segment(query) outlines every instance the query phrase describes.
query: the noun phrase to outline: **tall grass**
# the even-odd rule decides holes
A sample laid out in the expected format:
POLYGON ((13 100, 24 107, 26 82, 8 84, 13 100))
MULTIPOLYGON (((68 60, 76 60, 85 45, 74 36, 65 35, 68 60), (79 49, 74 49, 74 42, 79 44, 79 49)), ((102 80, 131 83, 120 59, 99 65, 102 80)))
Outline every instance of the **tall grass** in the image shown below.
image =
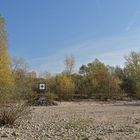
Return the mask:
POLYGON ((11 125, 19 124, 22 119, 25 118, 29 117, 30 115, 30 111, 31 111, 29 107, 24 103, 13 103, 15 104, 11 103, 13 104, 4 105, 0 107, 0 126, 8 125, 13 126, 11 125))

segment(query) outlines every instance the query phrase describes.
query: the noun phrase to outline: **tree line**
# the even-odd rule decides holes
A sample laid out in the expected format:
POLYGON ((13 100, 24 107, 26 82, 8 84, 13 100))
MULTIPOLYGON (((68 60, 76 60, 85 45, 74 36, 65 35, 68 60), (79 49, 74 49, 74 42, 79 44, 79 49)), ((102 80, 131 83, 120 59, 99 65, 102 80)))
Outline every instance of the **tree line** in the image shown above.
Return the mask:
POLYGON ((60 73, 56 75, 52 75, 51 73, 47 72, 42 73, 42 77, 38 77, 35 71, 30 72, 28 69, 28 66, 24 59, 15 57, 11 58, 8 53, 7 36, 5 25, 5 21, 3 17, 0 17, 0 103, 11 101, 20 100, 26 100, 30 102, 34 102, 38 95, 38 83, 42 81, 46 82, 47 88, 45 95, 48 99, 53 100, 72 100, 76 98, 81 99, 85 98, 90 99, 90 98, 94 99, 105 100, 111 99, 112 100, 119 100, 123 99, 127 97, 136 99, 140 99, 140 53, 132 51, 129 55, 125 57, 124 67, 122 68, 118 66, 114 67, 107 65, 100 61, 101 60, 96 59, 89 63, 80 67, 78 72, 74 72, 75 60, 74 56, 67 56, 64 61, 65 70, 60 73))

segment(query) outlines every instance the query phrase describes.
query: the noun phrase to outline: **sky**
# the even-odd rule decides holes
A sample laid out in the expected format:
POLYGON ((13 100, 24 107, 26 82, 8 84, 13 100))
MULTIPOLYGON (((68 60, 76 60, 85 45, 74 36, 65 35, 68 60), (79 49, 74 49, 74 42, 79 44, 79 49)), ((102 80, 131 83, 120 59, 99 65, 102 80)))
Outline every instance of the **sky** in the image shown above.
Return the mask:
POLYGON ((86 64, 93 61, 96 57, 107 65, 117 66, 116 65, 123 67, 125 62, 124 57, 130 53, 130 51, 140 51, 140 0, 19 0, 0 0, 0 15, 5 17, 8 36, 9 53, 11 57, 15 56, 24 58, 28 62, 30 66, 29 70, 34 70, 39 73, 44 71, 48 71, 52 73, 58 73, 64 70, 64 60, 66 56, 74 55, 76 62, 75 72, 77 71, 82 64, 86 64))

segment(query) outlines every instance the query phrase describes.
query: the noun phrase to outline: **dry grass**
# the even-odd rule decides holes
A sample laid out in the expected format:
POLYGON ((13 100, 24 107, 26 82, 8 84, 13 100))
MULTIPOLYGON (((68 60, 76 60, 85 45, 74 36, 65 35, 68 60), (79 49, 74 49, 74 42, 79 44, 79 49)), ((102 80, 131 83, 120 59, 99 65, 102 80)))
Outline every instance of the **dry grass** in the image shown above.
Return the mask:
POLYGON ((29 116, 30 112, 30 110, 28 106, 26 104, 22 103, 18 103, 14 104, 11 104, 3 106, 0 108, 0 126, 9 125, 11 126, 17 123, 18 121, 18 124, 20 120, 25 117, 29 116))

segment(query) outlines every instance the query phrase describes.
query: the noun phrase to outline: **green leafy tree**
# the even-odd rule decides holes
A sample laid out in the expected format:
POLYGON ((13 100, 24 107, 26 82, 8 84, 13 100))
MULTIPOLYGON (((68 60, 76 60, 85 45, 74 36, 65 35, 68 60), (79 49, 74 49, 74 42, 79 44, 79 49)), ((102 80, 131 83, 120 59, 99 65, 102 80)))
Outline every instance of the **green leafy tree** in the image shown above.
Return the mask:
POLYGON ((131 90, 128 92, 131 92, 131 96, 135 97, 140 98, 140 53, 137 53, 132 51, 129 55, 130 56, 126 56, 125 59, 126 60, 125 65, 125 70, 124 70, 125 72, 126 82, 128 86, 129 86, 131 90))
POLYGON ((120 79, 116 76, 115 75, 115 70, 114 68, 109 66, 105 66, 104 63, 101 62, 97 59, 95 59, 92 63, 88 63, 87 66, 84 66, 84 65, 81 67, 79 72, 83 78, 83 87, 88 91, 86 91, 89 98, 92 97, 93 97, 106 100, 108 99, 112 99, 112 98, 116 99, 123 96, 124 95, 123 92, 120 87, 120 83, 121 83, 120 79))

